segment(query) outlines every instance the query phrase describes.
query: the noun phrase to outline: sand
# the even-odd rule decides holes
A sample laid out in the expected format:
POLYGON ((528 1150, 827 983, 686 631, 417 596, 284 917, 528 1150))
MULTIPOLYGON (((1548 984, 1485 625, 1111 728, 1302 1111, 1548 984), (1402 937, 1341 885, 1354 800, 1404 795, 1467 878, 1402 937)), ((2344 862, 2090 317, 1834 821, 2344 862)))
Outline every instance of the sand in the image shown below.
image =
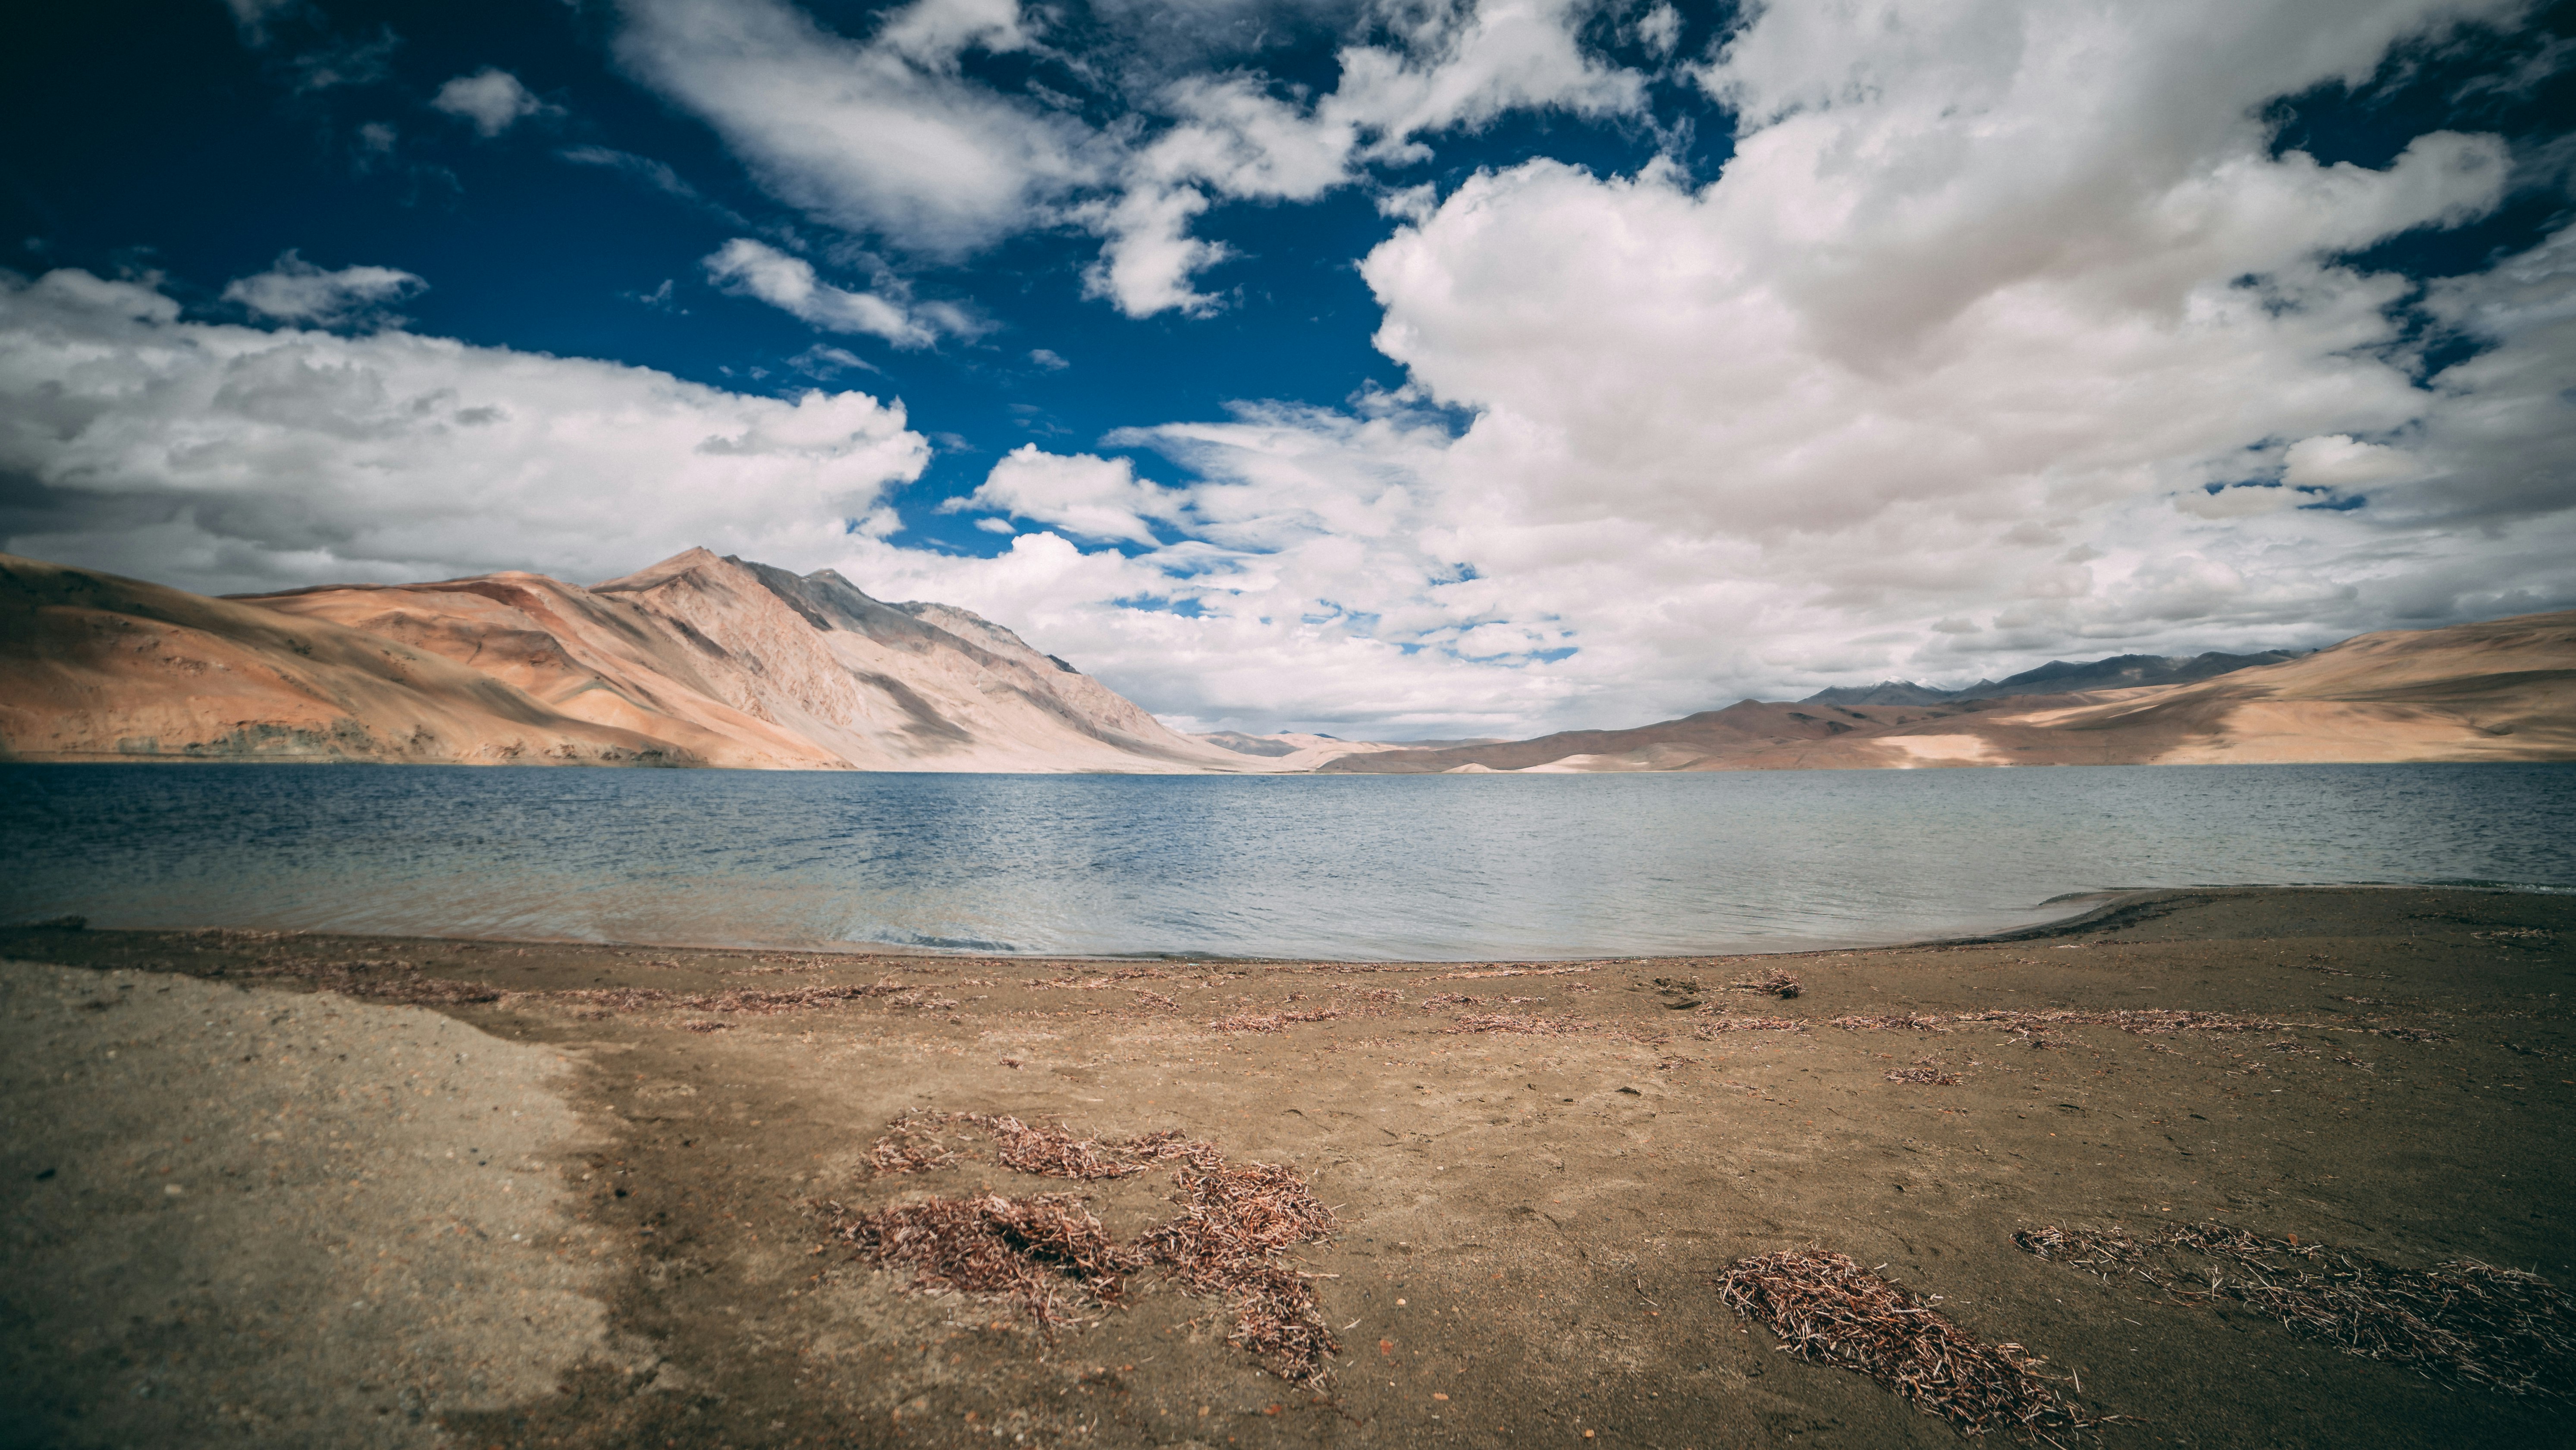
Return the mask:
POLYGON ((292 1353, 226 1340, 238 1388, 214 1391, 219 1369, 173 1370, 170 1383, 288 1424, 403 1422, 402 1373, 420 1376, 422 1425, 459 1445, 1942 1445, 1959 1436, 1858 1374, 1796 1361, 1722 1305, 1711 1282, 1744 1257, 1798 1247, 1837 1251, 1928 1297, 1981 1341, 2014 1341, 2076 1376, 2110 1443, 2252 1446, 2563 1444, 2564 1401, 2458 1388, 2341 1352, 2249 1311, 2108 1285, 2015 1248, 2017 1228, 2218 1220, 2420 1267, 2466 1256, 2576 1284, 2563 1121, 2576 1100, 2574 898, 2473 891, 2360 890, 2156 892, 2016 941, 1756 958, 1424 965, 863 957, 329 937, 63 931, 2 934, 12 988, 11 1134, 3 1377, 47 1390, 16 1422, 77 1445, 151 1438, 121 1419, 164 1340, 116 1327, 196 1276, 308 1306, 292 1353), (973 1161, 919 1175, 876 1176, 866 1153, 890 1119, 917 1108, 1009 1114, 1129 1135, 1170 1128, 1302 1174, 1340 1220, 1335 1238, 1294 1251, 1341 1346, 1329 1385, 1296 1389, 1225 1343, 1226 1309, 1141 1273, 1127 1305, 1047 1342, 998 1305, 919 1295, 826 1236, 824 1201, 869 1210, 931 1194, 1077 1192, 1122 1240, 1171 1215, 1164 1175, 1073 1185, 973 1161), (255 1218, 281 1251, 241 1261, 213 1230, 154 1242, 164 1263, 119 1267, 138 1229, 43 1209, 34 1156, 127 1176, 93 1201, 173 1226, 194 1196, 152 1201, 159 1162, 137 1152, 214 1100, 243 1166, 320 1184, 361 1161, 380 1179, 328 1208, 353 1257, 400 1253, 477 1181, 436 1155, 460 1123, 377 1117, 343 1158, 310 1132, 250 1150, 241 1134, 289 1095, 388 1080, 395 1066, 335 1062, 379 1017, 483 1044, 453 1089, 566 1105, 510 1142, 515 1193, 556 1195, 525 1263, 586 1275, 528 1287, 595 1307, 551 1319, 520 1377, 459 1393, 473 1351, 420 1337, 434 1318, 526 1302, 497 1276, 325 1323, 322 1307, 366 1297, 301 1250, 326 1219, 255 1218), (86 1051, 147 996, 181 1003, 150 1035, 174 1065, 99 1090, 14 1066, 33 1041, 86 1051), (1832 1026, 1836 1018, 2147 1009, 2234 1013, 2288 1025, 2260 1032, 2130 1032, 2108 1025, 1832 1026), (240 1063, 212 1037, 282 1011, 346 1014, 331 1054, 240 1063), (1725 986, 1774 969, 1802 979, 1794 1000, 1725 986), (1888 1080, 1915 1066, 1959 1077, 1950 1087, 1888 1080), (1717 1030, 1755 1014, 1807 1030, 1717 1030))
POLYGON ((581 1127, 557 1086, 568 1063, 558 1052, 504 1041, 432 1012, 311 994, 252 990, 157 972, 87 970, 0 962, 0 1176, 7 1237, 0 1314, 7 1341, 0 1442, 16 1445, 430 1446, 443 1443, 442 1418, 547 1396, 564 1368, 610 1354, 599 1291, 609 1240, 567 1218, 573 1188, 561 1166, 581 1127))

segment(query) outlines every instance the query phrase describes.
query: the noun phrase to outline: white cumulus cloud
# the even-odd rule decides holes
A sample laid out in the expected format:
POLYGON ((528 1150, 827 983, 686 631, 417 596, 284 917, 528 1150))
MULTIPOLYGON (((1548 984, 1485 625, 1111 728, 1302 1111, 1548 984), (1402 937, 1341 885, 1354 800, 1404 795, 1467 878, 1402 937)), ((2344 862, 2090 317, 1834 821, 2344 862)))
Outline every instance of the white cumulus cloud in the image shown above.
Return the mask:
POLYGON ((1148 520, 1171 518, 1183 498, 1136 477, 1130 460, 1084 454, 1067 456, 1047 453, 1032 445, 1022 445, 997 462, 973 494, 942 506, 950 511, 980 509, 1057 526, 1077 536, 1096 541, 1121 541, 1153 546, 1159 542, 1148 520))
POLYGON ((705 118, 771 193, 831 225, 929 255, 965 254, 1042 220, 1046 206, 1100 175, 1107 160, 1097 134, 1079 119, 985 87, 961 71, 967 51, 1014 52, 1030 44, 1014 0, 921 0, 886 15, 873 36, 859 41, 825 30, 802 11, 776 0, 626 0, 616 53, 631 73, 705 118))
POLYGON ((498 136, 523 119, 560 110, 540 100, 512 73, 488 66, 476 72, 452 78, 442 85, 431 101, 433 108, 471 123, 479 135, 488 139, 498 136))
POLYGON ((235 303, 263 317, 284 322, 327 327, 391 321, 388 309, 427 289, 427 282, 413 273, 379 266, 356 266, 330 271, 303 260, 292 248, 279 256, 269 271, 230 281, 220 294, 223 301, 235 303))
POLYGON ((936 341, 937 331, 909 315, 905 307, 876 293, 852 291, 821 281, 810 262, 755 240, 736 237, 702 261, 710 281, 726 292, 755 299, 779 308, 820 329, 877 336, 902 349, 927 347, 936 341))
POLYGON ((211 590, 447 576, 531 567, 583 581, 619 574, 696 543, 781 562, 836 557, 855 520, 865 523, 890 487, 918 476, 929 453, 897 407, 860 392, 810 392, 787 400, 730 393, 618 363, 528 353, 390 331, 358 336, 192 322, 157 287, 62 269, 32 280, 0 274, 0 475, 16 481, 0 511, 10 550, 211 590))

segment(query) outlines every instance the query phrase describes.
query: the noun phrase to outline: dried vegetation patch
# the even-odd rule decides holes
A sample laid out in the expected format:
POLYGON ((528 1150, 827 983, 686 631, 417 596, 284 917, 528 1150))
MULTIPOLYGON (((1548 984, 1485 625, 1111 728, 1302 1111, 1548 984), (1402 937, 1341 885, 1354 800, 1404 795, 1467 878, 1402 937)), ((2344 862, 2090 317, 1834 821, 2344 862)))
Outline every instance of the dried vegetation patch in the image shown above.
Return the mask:
POLYGON ((1556 1037, 1596 1037, 1653 1046, 1669 1041, 1669 1034, 1657 1031, 1633 1031, 1587 1019, 1499 1013, 1461 1014, 1440 1031, 1448 1035, 1495 1033, 1556 1037))
POLYGON ((1721 1013, 1705 1018, 1694 1025, 1693 1036, 1706 1040, 1716 1034, 1740 1031, 1778 1031, 1801 1032, 1806 1031, 1806 1024, 1798 1019, 1752 1015, 1735 1015, 1721 1013))
POLYGON ((1307 1010, 1290 1010, 1272 1014, 1242 1014, 1210 1021, 1207 1025, 1210 1030, 1229 1034, 1282 1032, 1290 1024, 1329 1021, 1338 1019, 1345 1015, 1338 1007, 1307 1010))
POLYGON ((2438 1042, 2448 1040, 2444 1034, 2424 1029, 2353 1024, 2290 1022, 2228 1013, 2169 1009, 2129 1009, 2125 1010, 2061 1010, 2044 1012, 1993 1010, 1955 1014, 1862 1014, 1833 1018, 1829 1024, 1842 1030, 1907 1030, 1938 1033, 1969 1028, 1999 1030, 2015 1036, 2036 1037, 2052 1029, 2082 1026, 2110 1026, 2132 1034, 2277 1032, 2298 1029, 2367 1033, 2411 1042, 2438 1042))
POLYGON ((1067 1319, 1063 1297, 1068 1293, 1087 1305, 1112 1305, 1123 1299, 1123 1276, 1140 1265, 1135 1253, 1120 1248, 1074 1193, 1052 1193, 1012 1199, 990 1193, 962 1199, 935 1198, 839 1217, 830 1230, 838 1241, 860 1247, 879 1266, 901 1263, 914 1269, 910 1292, 956 1291, 1013 1305, 1042 1330, 1051 1332, 1067 1319))
POLYGON ((1789 1250, 1739 1261, 1718 1283, 1723 1302, 1781 1337, 1781 1350, 1817 1363, 1857 1370, 1971 1435, 2009 1426, 2056 1445, 2049 1432, 2090 1429, 2102 1421, 2085 1417, 2053 1380, 2035 1373, 2045 1361, 2015 1343, 1984 1345, 1936 1309, 1938 1298, 1923 1299, 1836 1252, 1789 1250))
POLYGON ((959 1006, 957 999, 935 996, 922 985, 883 980, 872 984, 852 984, 780 990, 740 989, 711 993, 689 994, 648 987, 628 987, 507 994, 522 997, 575 1004, 579 1015, 604 1017, 621 1013, 661 1008, 753 1016, 773 1016, 825 1007, 862 999, 881 999, 886 1006, 939 1011, 959 1006))
POLYGON ((2569 1395, 2576 1358, 2576 1301, 2536 1274, 2459 1258, 2419 1270, 2396 1267, 2350 1250, 2265 1236, 2220 1223, 2168 1227, 2134 1237, 2119 1228, 2073 1229, 2051 1226, 2015 1233, 2015 1242, 2028 1253, 2090 1272, 2108 1282, 2133 1278, 2189 1303, 2231 1298, 2356 1356, 2413 1366, 2435 1379, 2515 1394, 2569 1395))
POLYGON ((1295 1383, 1321 1384, 1338 1349, 1309 1278, 1281 1261, 1288 1248, 1328 1237, 1336 1222, 1295 1171, 1282 1165, 1229 1162, 1216 1145, 1171 1130, 1125 1139, 1109 1139, 994 1114, 915 1113, 895 1121, 871 1149, 870 1161, 880 1174, 914 1173, 965 1161, 983 1137, 999 1166, 1037 1176, 1084 1181, 1123 1178, 1170 1166, 1177 1213, 1121 1246, 1069 1194, 929 1200, 868 1213, 825 1204, 836 1241, 860 1247, 877 1264, 903 1263, 915 1269, 911 1293, 962 1292, 1013 1304, 1045 1333, 1064 1321, 1059 1293, 1102 1307, 1123 1303, 1124 1276, 1150 1267, 1165 1267, 1183 1293, 1226 1300, 1235 1322, 1227 1341, 1257 1356, 1267 1369, 1295 1383))

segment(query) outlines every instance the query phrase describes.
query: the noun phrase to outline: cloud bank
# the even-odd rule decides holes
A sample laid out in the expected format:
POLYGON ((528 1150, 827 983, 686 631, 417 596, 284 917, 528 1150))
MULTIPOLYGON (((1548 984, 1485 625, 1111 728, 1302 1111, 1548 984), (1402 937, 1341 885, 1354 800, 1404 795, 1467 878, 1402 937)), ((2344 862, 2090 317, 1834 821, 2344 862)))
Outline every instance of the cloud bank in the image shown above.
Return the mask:
POLYGON ((2576 279, 2567 232, 2486 272, 2427 287, 2352 260, 2375 242, 2476 221, 2506 198, 2515 163, 2498 137, 2430 129, 2377 169, 2275 149, 2268 104, 2325 84, 2361 84, 2403 46, 2437 44, 2462 20, 2511 18, 2506 4, 2040 6, 1964 3, 1765 10, 1694 77, 1741 117, 1735 157, 1706 185, 1663 166, 1612 179, 1543 159, 1472 177, 1365 257, 1361 270, 1385 312, 1377 343, 1412 379, 1381 417, 1289 412, 1129 435, 1192 465, 1202 481, 1124 524, 1033 509, 1000 471, 975 502, 1141 547, 1155 522, 1184 536, 1120 560, 1071 563, 1025 538, 1000 562, 959 567, 951 591, 1055 610, 1073 648, 1154 682, 1158 700, 1204 721, 1432 719, 1445 693, 1457 725, 1631 721, 1765 692, 1898 674, 1946 680, 2053 653, 2317 644, 2363 629, 2576 604, 2569 376, 2576 376, 2576 279), (2484 352, 2437 367, 2431 345, 2467 336, 2484 352), (1438 429, 1432 403, 1473 418, 1454 440, 1438 429), (1165 675, 1153 661, 1179 649, 1203 672, 1165 675))
MULTIPOLYGON (((353 336, 293 327, 273 330, 188 320, 158 286, 63 269, 32 280, 0 274, 0 525, 12 551, 84 562, 200 589, 275 587, 340 580, 387 581, 532 567, 587 581, 623 573, 692 543, 769 558, 829 554, 890 488, 919 475, 928 449, 897 407, 856 391, 773 399, 723 392, 646 369, 382 331, 353 336)), ((290 297, 273 316, 311 317, 313 305, 290 297)), ((273 295, 277 285, 251 278, 244 300, 273 295)))

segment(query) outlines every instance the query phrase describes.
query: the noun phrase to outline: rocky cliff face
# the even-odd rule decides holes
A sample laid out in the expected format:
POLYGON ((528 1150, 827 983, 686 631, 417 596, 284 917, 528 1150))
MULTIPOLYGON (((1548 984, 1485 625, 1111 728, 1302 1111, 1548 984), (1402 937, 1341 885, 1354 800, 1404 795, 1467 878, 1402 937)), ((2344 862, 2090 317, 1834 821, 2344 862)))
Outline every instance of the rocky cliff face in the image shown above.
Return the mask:
POLYGON ((405 586, 337 586, 221 601, 22 560, 5 560, 13 588, 0 602, 0 672, 11 706, 0 714, 0 748, 21 759, 200 757, 636 761, 760 768, 988 771, 1241 771, 1253 762, 1171 732, 1129 701, 987 621, 943 605, 885 605, 828 570, 806 577, 698 549, 590 589, 520 572, 405 586), (223 658, 259 688, 211 694, 148 664, 137 644, 102 651, 98 640, 183 629, 182 653, 223 658), (301 678, 296 644, 328 643, 339 670, 360 669, 366 681, 301 678))

